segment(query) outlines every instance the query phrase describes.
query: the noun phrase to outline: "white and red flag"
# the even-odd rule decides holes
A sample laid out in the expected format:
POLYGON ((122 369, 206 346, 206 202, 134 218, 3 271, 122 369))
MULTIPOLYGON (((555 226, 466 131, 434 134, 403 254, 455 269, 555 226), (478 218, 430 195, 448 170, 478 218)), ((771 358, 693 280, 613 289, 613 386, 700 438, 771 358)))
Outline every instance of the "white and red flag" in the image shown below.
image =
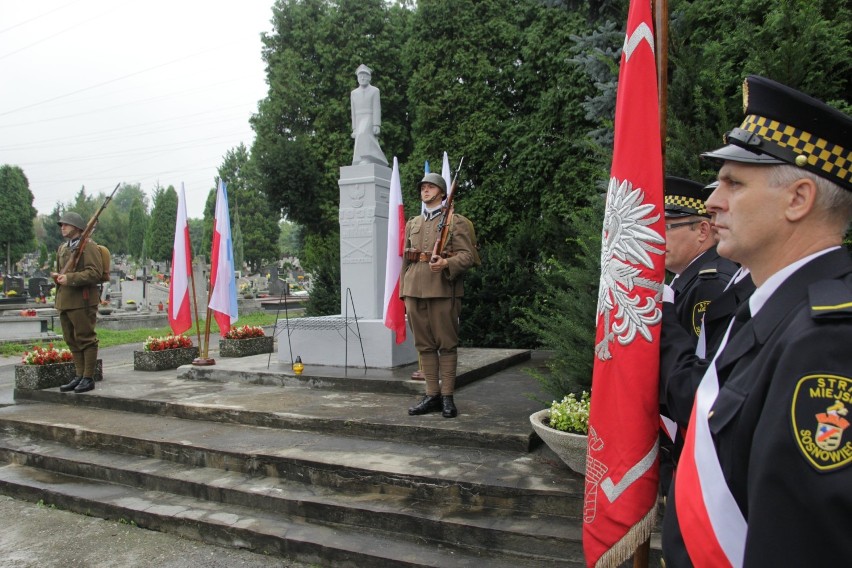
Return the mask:
POLYGON ((631 0, 620 68, 615 117, 615 140, 602 234, 601 275, 598 298, 596 343, 588 442, 583 541, 587 566, 612 567, 620 565, 649 537, 655 521, 658 484, 659 403, 658 398, 660 308, 656 298, 664 279, 663 175, 653 25, 649 0, 631 0))
POLYGON ((226 186, 221 179, 218 186, 214 220, 213 240, 211 258, 212 262, 210 282, 211 290, 209 306, 220 328, 220 335, 225 336, 238 318, 237 297, 233 251, 226 186))
POLYGON ((189 228, 187 219, 185 191, 182 183, 178 199, 178 203, 175 230, 174 247, 171 268, 171 276, 169 288, 169 297, 168 318, 169 324, 174 334, 180 334, 192 327, 192 321, 190 305, 190 292, 189 288, 191 265, 191 252, 189 228))
POLYGON ((400 297, 400 277, 403 261, 403 255, 405 235, 405 215, 403 206, 399 168, 397 158, 394 156, 390 189, 389 202, 385 285, 383 318, 385 326, 395 332, 397 344, 403 343, 406 338, 406 326, 404 301, 400 297))
POLYGON ((446 198, 449 198, 452 192, 452 175, 448 155, 446 151, 443 154, 442 171, 441 173, 442 177, 445 181, 447 188, 447 194, 446 198))

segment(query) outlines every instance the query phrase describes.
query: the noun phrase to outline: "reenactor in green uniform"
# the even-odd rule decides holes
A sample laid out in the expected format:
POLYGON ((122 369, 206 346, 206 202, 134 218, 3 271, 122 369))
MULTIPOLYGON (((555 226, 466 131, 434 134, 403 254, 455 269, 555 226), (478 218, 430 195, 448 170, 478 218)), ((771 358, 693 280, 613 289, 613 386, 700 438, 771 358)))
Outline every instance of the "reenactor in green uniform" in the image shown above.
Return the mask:
POLYGON ((70 382, 60 387, 60 391, 80 393, 93 390, 98 351, 98 342, 95 327, 100 296, 99 286, 103 270, 102 257, 97 245, 90 239, 86 240, 82 253, 77 263, 64 273, 59 272, 72 258, 80 244, 80 238, 87 224, 77 212, 65 212, 58 222, 63 236, 68 241, 60 246, 57 253, 57 271, 52 275, 57 284, 55 307, 59 312, 63 336, 74 358, 75 370, 75 378, 70 382))
POLYGON ((473 224, 463 216, 449 213, 449 231, 443 255, 433 258, 432 252, 439 235, 438 229, 442 211, 442 198, 447 195, 446 181, 437 173, 427 173, 419 184, 421 199, 425 207, 421 214, 410 219, 405 228, 405 248, 400 295, 405 302, 408 319, 414 334, 415 343, 425 377, 426 396, 416 405, 408 409, 411 416, 440 411, 445 418, 453 418, 458 414, 453 398, 457 365, 459 319, 464 291, 462 274, 478 263, 473 224))

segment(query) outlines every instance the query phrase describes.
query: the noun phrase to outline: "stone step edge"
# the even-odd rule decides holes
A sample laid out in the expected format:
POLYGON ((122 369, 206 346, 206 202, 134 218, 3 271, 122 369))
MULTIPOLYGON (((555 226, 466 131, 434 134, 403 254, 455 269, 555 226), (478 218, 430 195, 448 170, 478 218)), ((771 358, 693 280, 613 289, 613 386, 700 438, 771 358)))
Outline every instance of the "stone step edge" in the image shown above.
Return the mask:
POLYGON ((270 412, 259 412, 245 409, 240 410, 195 404, 186 404, 148 399, 101 396, 95 392, 84 397, 70 396, 54 390, 15 390, 15 398, 20 402, 39 402, 171 417, 192 420, 205 420, 214 422, 274 428, 285 430, 299 430, 380 440, 392 439, 402 442, 425 443, 464 448, 495 449, 530 453, 539 443, 539 439, 532 429, 525 433, 511 434, 477 431, 474 436, 468 431, 459 431, 430 427, 426 425, 411 426, 320 417, 314 417, 307 414, 296 417, 293 412, 285 416, 270 412))
MULTIPOLYGON (((140 455, 126 451, 137 440, 149 445, 153 450, 142 455, 161 455, 176 463, 195 465, 187 456, 191 451, 204 452, 204 463, 216 463, 218 469, 237 471, 247 475, 256 475, 262 471, 267 475, 291 480, 316 479, 318 473, 334 476, 339 490, 357 494, 370 484, 380 483, 391 490, 406 492, 421 492, 426 488, 435 495, 464 493, 468 498, 496 502, 514 497, 522 491, 526 499, 553 504, 553 508, 564 507, 566 501, 582 500, 584 485, 582 481, 541 488, 518 487, 513 485, 497 485, 457 479, 447 476, 427 476, 395 471, 370 470, 360 466, 348 466, 337 462, 290 456, 280 456, 257 452, 247 453, 196 444, 159 439, 141 439, 127 435, 95 430, 78 425, 46 424, 0 415, 0 424, 8 433, 10 428, 18 433, 77 447, 97 446, 102 450, 128 455, 140 455), (348 485, 346 489, 341 489, 341 484, 348 485), (274 473, 268 469, 275 465, 274 473)), ((226 427, 253 428, 239 425, 220 425, 226 427)), ((545 509, 529 512, 547 512, 545 509)))
MULTIPOLYGON (((180 366, 177 378, 188 380, 250 383, 277 386, 285 386, 289 383, 316 389, 368 392, 391 394, 419 394, 423 392, 423 381, 399 380, 392 380, 369 378, 365 380, 353 381, 351 377, 323 374, 321 366, 312 373, 299 376, 287 371, 250 368, 236 372, 232 370, 210 366, 180 366)), ((460 363, 456 378, 455 387, 459 389, 508 368, 531 359, 532 350, 517 349, 512 351, 504 357, 487 363, 480 367, 469 368, 464 363, 460 363)), ((355 368, 353 374, 365 371, 355 368)))
POLYGON ((33 480, 39 473, 38 469, 25 466, 7 465, 0 468, 0 492, 14 498, 43 503, 86 515, 135 523, 138 527, 177 534, 181 536, 214 544, 246 549, 259 553, 287 557, 304 562, 338 566, 374 566, 401 567, 440 566, 447 568, 481 566, 484 560, 490 567, 565 566, 564 560, 530 556, 526 558, 476 555, 457 547, 419 546, 415 543, 401 542, 393 535, 387 535, 375 530, 347 530, 302 522, 298 519, 260 514, 244 507, 208 503, 200 500, 159 491, 144 491, 136 488, 52 473, 54 483, 33 480))
POLYGON ((356 499, 343 499, 329 490, 319 492, 306 489, 304 485, 267 478, 247 479, 243 475, 206 468, 194 468, 191 476, 177 465, 161 460, 72 449, 55 444, 41 445, 37 448, 27 443, 17 444, 7 438, 0 442, 0 461, 70 476, 130 486, 147 491, 158 491, 274 513, 294 515, 312 522, 333 522, 342 526, 368 526, 409 539, 426 540, 437 546, 453 544, 476 550, 485 541, 494 549, 525 555, 533 543, 539 547, 540 555, 565 556, 565 547, 581 547, 582 526, 579 520, 581 512, 576 510, 575 518, 501 508, 473 507, 447 512, 441 510, 441 504, 429 499, 413 501, 402 496, 374 492, 358 495, 356 499), (448 541, 448 535, 456 540, 448 541))

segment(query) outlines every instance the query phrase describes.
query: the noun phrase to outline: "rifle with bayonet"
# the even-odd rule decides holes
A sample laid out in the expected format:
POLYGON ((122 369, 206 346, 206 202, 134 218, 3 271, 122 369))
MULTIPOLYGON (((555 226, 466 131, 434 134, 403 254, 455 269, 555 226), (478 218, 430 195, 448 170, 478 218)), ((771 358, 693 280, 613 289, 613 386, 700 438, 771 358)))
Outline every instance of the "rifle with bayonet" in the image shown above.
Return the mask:
POLYGON ((77 247, 74 251, 71 257, 61 269, 59 272, 54 274, 54 280, 56 280, 56 276, 66 273, 74 268, 79 261, 83 253, 85 246, 89 240, 97 224, 99 216, 102 213, 117 191, 121 183, 119 182, 115 187, 113 191, 104 201, 100 207, 90 219, 87 224, 80 237, 79 243, 77 247))
POLYGON ((454 176, 448 197, 442 207, 442 213, 437 227, 438 237, 435 243, 430 259, 430 263, 435 263, 438 259, 443 257, 453 213, 453 201, 457 192, 458 186, 458 176, 463 163, 464 157, 462 157, 454 176))

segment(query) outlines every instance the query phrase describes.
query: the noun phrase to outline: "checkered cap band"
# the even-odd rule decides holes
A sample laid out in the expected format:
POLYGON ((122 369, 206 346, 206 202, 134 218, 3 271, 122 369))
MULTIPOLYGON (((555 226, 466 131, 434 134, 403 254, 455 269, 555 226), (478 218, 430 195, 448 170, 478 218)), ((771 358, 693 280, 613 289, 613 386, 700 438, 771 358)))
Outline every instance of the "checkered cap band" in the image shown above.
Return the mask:
POLYGON ((748 115, 741 126, 741 128, 796 154, 806 156, 808 169, 835 177, 848 184, 852 183, 852 149, 847 149, 802 130, 768 118, 755 115, 748 115))
POLYGON ((707 215, 705 204, 702 200, 696 198, 676 195, 666 195, 664 198, 664 206, 674 206, 685 210, 694 211, 696 215, 707 215))

